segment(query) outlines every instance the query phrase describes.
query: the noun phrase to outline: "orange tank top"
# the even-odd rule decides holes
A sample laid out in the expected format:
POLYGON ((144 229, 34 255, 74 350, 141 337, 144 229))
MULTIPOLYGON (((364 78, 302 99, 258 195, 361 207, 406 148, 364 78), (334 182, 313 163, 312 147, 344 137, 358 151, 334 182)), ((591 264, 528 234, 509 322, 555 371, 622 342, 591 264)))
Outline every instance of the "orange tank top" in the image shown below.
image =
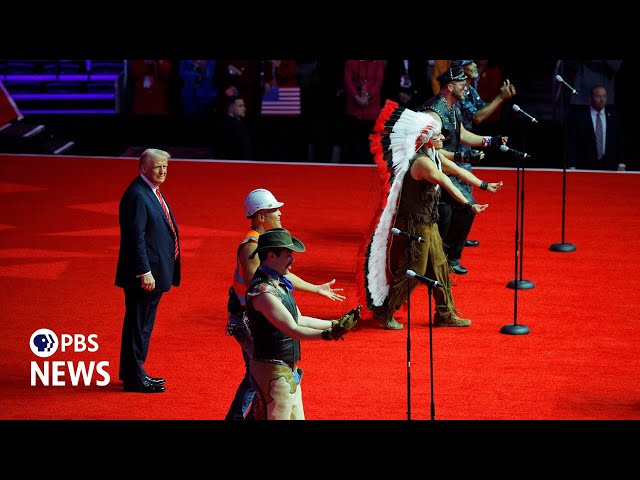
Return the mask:
MULTIPOLYGON (((243 276, 243 270, 237 254, 236 259, 236 268, 234 272, 234 277, 233 286, 238 300, 243 307, 246 307, 245 295, 247 290, 248 285, 251 279, 245 279, 243 276)), ((249 230, 238 247, 238 252, 242 245, 251 240, 257 242, 260 234, 257 230, 249 230)))

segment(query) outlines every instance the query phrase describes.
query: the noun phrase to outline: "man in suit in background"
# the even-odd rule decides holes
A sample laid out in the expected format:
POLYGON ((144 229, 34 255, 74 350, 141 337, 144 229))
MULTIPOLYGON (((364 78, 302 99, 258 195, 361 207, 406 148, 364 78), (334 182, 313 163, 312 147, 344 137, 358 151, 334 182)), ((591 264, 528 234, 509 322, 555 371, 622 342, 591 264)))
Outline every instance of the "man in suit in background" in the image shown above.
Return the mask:
POLYGON ((431 97, 430 78, 428 75, 428 60, 424 59, 394 59, 387 60, 384 72, 382 90, 382 97, 385 99, 390 99, 406 107, 414 110, 431 97))
POLYGON ((248 127, 244 122, 246 114, 246 107, 244 99, 239 96, 228 96, 223 93, 221 102, 222 110, 217 116, 215 127, 215 135, 213 148, 214 158, 232 160, 248 160, 253 159, 253 142, 251 134, 248 127))
POLYGON ((575 106, 568 119, 567 130, 567 167, 572 168, 595 170, 615 170, 622 171, 626 170, 624 140, 621 121, 615 110, 607 110, 607 92, 604 86, 596 83, 590 90, 590 106, 575 106), (597 130, 602 131, 602 148, 598 150, 597 139, 597 130), (600 121, 601 126, 597 127, 600 121))
POLYGON ((148 149, 141 154, 139 162, 139 174, 131 183, 122 196, 119 207, 120 245, 115 285, 124 289, 125 303, 125 313, 121 341, 119 379, 123 381, 123 389, 127 392, 160 393, 165 391, 165 378, 149 376, 143 367, 146 359, 158 305, 164 292, 180 284, 180 248, 177 224, 159 188, 166 178, 170 154, 164 150, 148 149))

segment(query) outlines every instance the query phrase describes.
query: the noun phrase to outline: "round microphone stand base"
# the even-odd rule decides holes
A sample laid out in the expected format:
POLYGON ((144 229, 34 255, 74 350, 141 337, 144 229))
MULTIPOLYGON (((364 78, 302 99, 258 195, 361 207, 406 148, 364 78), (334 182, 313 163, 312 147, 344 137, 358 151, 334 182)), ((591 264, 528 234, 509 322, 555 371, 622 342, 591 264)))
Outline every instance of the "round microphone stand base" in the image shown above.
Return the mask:
MULTIPOLYGON (((535 286, 534 282, 527 280, 522 279, 522 280, 517 281, 517 288, 521 290, 534 288, 535 286)), ((515 289, 516 287, 516 280, 512 280, 507 283, 506 287, 508 288, 515 289)))
POLYGON ((500 329, 500 333, 514 335, 522 335, 527 334, 531 331, 527 326, 519 324, 509 324, 504 326, 500 329))
POLYGON ((576 250, 576 246, 570 243, 553 243, 549 248, 549 250, 557 252, 571 252, 576 250))

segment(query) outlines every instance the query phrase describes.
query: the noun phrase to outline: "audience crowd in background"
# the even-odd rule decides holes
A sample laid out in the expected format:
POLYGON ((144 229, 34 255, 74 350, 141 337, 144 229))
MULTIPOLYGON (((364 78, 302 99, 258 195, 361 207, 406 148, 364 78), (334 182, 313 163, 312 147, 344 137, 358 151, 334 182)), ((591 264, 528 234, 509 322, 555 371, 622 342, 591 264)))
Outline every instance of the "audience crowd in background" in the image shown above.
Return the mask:
MULTIPOLYGON (((129 138, 139 135, 140 141, 162 144, 166 148, 176 145, 203 147, 212 158, 240 160, 374 164, 368 145, 368 136, 385 100, 389 99, 414 110, 439 92, 437 76, 451 66, 451 60, 411 59, 345 60, 323 59, 249 60, 127 60, 118 91, 121 120, 129 126, 129 138)), ((523 64, 510 59, 496 60, 476 59, 478 76, 469 85, 484 99, 495 99, 506 79, 519 86, 517 102, 524 111, 535 113, 546 108, 550 114, 532 127, 522 115, 512 111, 515 98, 504 102, 476 127, 479 134, 498 131, 510 136, 513 147, 529 148, 537 162, 530 166, 562 168, 567 145, 570 165, 580 168, 580 162, 573 160, 575 145, 574 118, 576 110, 589 107, 591 88, 602 84, 607 95, 605 120, 614 119, 604 129, 610 158, 615 147, 608 147, 615 132, 616 141, 623 144, 618 152, 630 152, 629 139, 620 137, 625 121, 630 117, 629 98, 630 75, 622 60, 554 61, 523 64), (566 87, 554 78, 559 74, 580 93, 566 96, 566 87), (551 140, 540 146, 525 141, 529 139, 543 137, 551 140), (539 129, 535 135, 527 135, 531 128, 539 129)), ((483 165, 509 166, 515 160, 509 155, 488 153, 483 165)), ((615 166, 626 163, 626 170, 637 170, 633 159, 616 159, 615 166)))

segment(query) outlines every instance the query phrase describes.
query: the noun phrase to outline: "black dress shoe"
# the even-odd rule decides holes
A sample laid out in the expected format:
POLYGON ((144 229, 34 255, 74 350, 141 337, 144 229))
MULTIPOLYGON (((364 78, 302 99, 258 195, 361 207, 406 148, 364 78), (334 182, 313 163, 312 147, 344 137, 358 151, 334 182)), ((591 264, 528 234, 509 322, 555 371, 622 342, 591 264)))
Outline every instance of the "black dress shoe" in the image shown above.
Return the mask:
POLYGON ((457 274, 461 274, 462 275, 467 274, 468 270, 464 267, 459 264, 450 264, 450 267, 453 272, 457 274))
POLYGON ((126 392, 153 393, 161 393, 166 390, 164 386, 151 383, 145 379, 141 379, 134 382, 125 382, 123 385, 123 390, 126 392))
POLYGON ((479 241, 477 240, 465 240, 465 244, 463 244, 467 247, 475 247, 479 246, 479 241))
POLYGON ((145 380, 152 384, 157 385, 164 385, 165 383, 165 379, 160 377, 152 377, 147 375, 147 376, 144 377, 145 380))

